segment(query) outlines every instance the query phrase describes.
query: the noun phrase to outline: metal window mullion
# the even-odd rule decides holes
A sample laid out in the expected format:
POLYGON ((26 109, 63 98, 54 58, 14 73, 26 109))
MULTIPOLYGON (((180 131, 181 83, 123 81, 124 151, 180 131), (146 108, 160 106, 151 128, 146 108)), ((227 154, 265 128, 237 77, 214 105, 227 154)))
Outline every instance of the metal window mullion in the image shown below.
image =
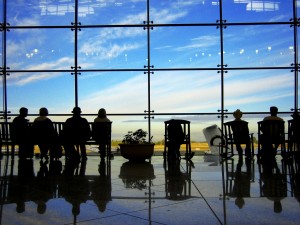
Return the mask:
POLYGON ((223 21, 222 0, 220 0, 219 3, 220 28, 220 47, 221 65, 221 101, 221 121, 221 128, 223 132, 224 114, 224 78, 224 58, 223 51, 224 53, 223 38, 223 32, 224 26, 223 21))
POLYGON ((8 118, 7 113, 8 113, 7 96, 7 58, 6 49, 7 31, 7 0, 4 0, 3 3, 3 21, 4 27, 3 31, 2 50, 3 51, 2 53, 3 59, 2 57, 3 75, 3 106, 4 118, 4 122, 8 122, 8 118))
POLYGON ((298 24, 297 5, 297 0, 294 0, 293 9, 293 20, 294 38, 294 68, 295 66, 294 73, 294 110, 297 111, 298 111, 298 76, 299 72, 298 55, 298 24))
POLYGON ((75 22, 74 27, 75 25, 74 34, 74 69, 74 79, 75 97, 75 105, 77 108, 78 104, 78 56, 77 52, 78 48, 78 0, 75 0, 75 12, 74 19, 75 17, 75 22))
POLYGON ((150 0, 147 0, 147 59, 148 57, 147 66, 147 78, 148 78, 147 82, 148 92, 147 94, 148 100, 147 104, 148 108, 147 112, 148 128, 148 141, 152 140, 151 139, 151 115, 150 117, 151 109, 151 92, 150 87, 151 89, 150 80, 150 75, 151 73, 150 68, 151 64, 150 47, 150 0))

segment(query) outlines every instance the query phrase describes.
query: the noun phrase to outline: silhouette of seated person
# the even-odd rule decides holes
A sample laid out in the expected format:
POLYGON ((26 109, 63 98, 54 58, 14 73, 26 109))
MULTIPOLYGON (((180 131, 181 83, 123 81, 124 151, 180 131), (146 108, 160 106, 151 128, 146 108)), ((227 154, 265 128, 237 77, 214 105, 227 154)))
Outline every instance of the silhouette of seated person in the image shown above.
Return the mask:
POLYGON ((45 161, 41 160, 40 163, 40 168, 35 179, 34 186, 34 198, 32 199, 37 205, 37 211, 39 214, 43 214, 46 212, 47 206, 46 204, 48 200, 52 199, 53 194, 53 190, 51 185, 53 181, 51 180, 49 176, 48 161, 45 161))
POLYGON ((76 160, 78 160, 80 156, 79 152, 80 150, 82 160, 86 160, 87 159, 86 148, 85 143, 90 139, 91 133, 89 125, 87 120, 86 119, 81 117, 81 108, 79 107, 74 107, 72 112, 73 116, 67 119, 64 125, 63 132, 63 136, 62 138, 64 143, 64 147, 67 159, 76 160))
POLYGON ((33 159, 19 158, 18 165, 18 170, 17 183, 13 189, 11 190, 12 192, 11 194, 16 201, 17 206, 16 207, 16 212, 21 213, 25 212, 25 202, 32 200, 32 196, 34 195, 31 184, 32 185, 34 182, 35 174, 34 172, 33 159))
POLYGON ((99 146, 99 151, 101 159, 104 159, 106 156, 106 147, 108 143, 109 139, 109 134, 110 130, 107 129, 110 129, 106 126, 108 121, 109 122, 111 121, 107 118, 106 111, 104 108, 100 108, 98 112, 98 116, 94 119, 93 129, 92 130, 93 138, 99 146))
POLYGON ((35 141, 34 142, 38 144, 41 153, 40 158, 43 159, 43 158, 48 159, 48 153, 53 143, 58 141, 57 137, 57 133, 54 128, 52 121, 46 116, 48 116, 48 112, 47 108, 42 107, 39 111, 39 117, 35 118, 33 125, 33 133, 34 137, 33 137, 35 141))
POLYGON ((272 162, 274 163, 268 163, 262 164, 263 169, 261 174, 262 186, 261 185, 263 196, 274 202, 274 207, 273 209, 275 213, 279 213, 283 211, 282 210, 281 200, 287 197, 287 183, 286 176, 280 172, 280 170, 276 162, 272 162))
POLYGON ((170 122, 167 128, 168 130, 168 151, 167 155, 168 159, 172 159, 176 160, 181 159, 180 148, 181 145, 184 141, 184 133, 182 129, 181 124, 174 121, 175 122, 170 122))
POLYGON ((251 150, 250 143, 251 145, 250 137, 249 133, 248 122, 245 121, 241 119, 243 114, 238 108, 236 111, 234 111, 233 115, 235 119, 227 123, 230 124, 230 128, 232 131, 233 135, 233 139, 236 146, 236 149, 238 152, 239 157, 242 158, 243 154, 243 149, 241 146, 241 144, 245 144, 245 155, 247 159, 250 159, 251 157, 251 150))
POLYGON ((81 204, 86 202, 89 198, 90 192, 89 180, 88 179, 85 175, 86 161, 81 162, 80 167, 80 171, 78 175, 78 167, 75 169, 77 169, 74 174, 70 173, 73 167, 74 168, 74 162, 69 160, 67 163, 71 166, 70 171, 64 171, 63 174, 63 179, 61 179, 60 187, 61 193, 64 198, 68 202, 72 205, 72 214, 77 217, 80 213, 80 206, 81 204))
POLYGON ((284 122, 282 118, 277 116, 278 110, 279 109, 275 106, 271 106, 270 109, 270 116, 268 116, 263 119, 263 123, 261 127, 261 131, 262 133, 259 138, 263 148, 263 156, 268 157, 266 156, 271 157, 269 156, 275 157, 278 148, 281 143, 283 133, 280 132, 279 126, 284 126, 283 124, 284 122), (266 154, 271 153, 270 156, 266 154))
POLYGON ((91 197, 94 202, 97 206, 99 211, 103 213, 106 209, 106 206, 109 201, 111 201, 111 178, 106 169, 106 164, 105 160, 101 160, 99 166, 98 170, 99 172, 99 176, 95 176, 95 177, 92 184, 91 191, 91 197))
POLYGON ((19 158, 31 158, 33 157, 33 153, 34 147, 31 135, 31 129, 26 118, 28 114, 28 109, 24 107, 21 107, 19 111, 19 115, 13 119, 11 134, 13 143, 18 145, 19 147, 19 158))
POLYGON ((250 197, 250 193, 251 175, 251 162, 249 161, 250 160, 246 161, 246 170, 244 173, 242 170, 243 162, 244 161, 240 158, 237 165, 234 180, 234 184, 231 196, 234 197, 236 197, 235 204, 241 209, 244 205, 245 204, 244 199, 246 197, 250 197))
POLYGON ((185 196, 183 192, 186 181, 187 180, 189 179, 186 173, 181 172, 180 167, 180 161, 174 161, 176 162, 168 161, 168 171, 166 171, 167 181, 166 186, 167 184, 167 195, 168 195, 170 199, 177 200, 187 198, 187 196, 185 196))

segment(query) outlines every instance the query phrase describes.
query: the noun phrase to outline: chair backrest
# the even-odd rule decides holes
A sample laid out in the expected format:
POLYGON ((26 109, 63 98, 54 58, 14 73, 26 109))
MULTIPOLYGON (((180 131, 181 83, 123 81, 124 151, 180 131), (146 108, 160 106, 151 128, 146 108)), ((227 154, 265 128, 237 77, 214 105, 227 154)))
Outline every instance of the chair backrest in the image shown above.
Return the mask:
POLYGON ((190 121, 177 119, 170 119, 172 120, 165 121, 165 138, 166 142, 169 142, 175 140, 181 144, 190 142, 190 130, 189 125, 190 127, 190 121))
POLYGON ((289 124, 288 137, 290 141, 297 142, 299 143, 300 141, 300 120, 298 119, 293 119, 288 121, 289 124))
POLYGON ((281 120, 266 120, 258 122, 258 127, 260 135, 261 134, 263 134, 265 140, 268 140, 268 142, 276 143, 281 142, 283 141, 285 137, 284 124, 285 122, 281 120))
POLYGON ((233 139, 230 141, 233 141, 235 143, 245 144, 249 142, 250 140, 248 124, 248 122, 244 121, 229 121, 231 122, 224 123, 225 127, 225 134, 227 137, 225 138, 233 139))
POLYGON ((93 139, 98 143, 102 144, 106 144, 110 142, 111 142, 111 126, 112 122, 96 122, 92 124, 92 139, 93 139))

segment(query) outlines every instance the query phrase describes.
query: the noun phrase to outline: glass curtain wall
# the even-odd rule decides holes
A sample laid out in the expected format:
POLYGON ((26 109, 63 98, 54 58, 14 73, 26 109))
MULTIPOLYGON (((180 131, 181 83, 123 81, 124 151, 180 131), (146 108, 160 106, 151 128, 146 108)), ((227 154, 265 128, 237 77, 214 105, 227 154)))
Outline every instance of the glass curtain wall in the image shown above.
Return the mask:
POLYGON ((3 119, 13 118, 22 106, 28 107, 31 119, 36 116, 40 107, 47 107, 53 121, 63 121, 69 116, 74 106, 81 106, 83 115, 92 122, 99 108, 106 108, 109 117, 113 122, 113 139, 120 139, 127 131, 142 128, 148 130, 155 142, 164 139, 164 121, 174 118, 191 120, 191 139, 197 141, 205 141, 202 131, 205 127, 215 124, 221 127, 223 122, 233 119, 232 112, 238 108, 244 112, 243 118, 249 122, 251 131, 256 133, 257 123, 268 113, 270 105, 277 105, 284 119, 290 119, 290 110, 299 108, 298 61, 298 32, 299 20, 297 14, 298 0, 167 0, 22 0, 16 1, 0 0, 1 32, 1 104, 3 119))

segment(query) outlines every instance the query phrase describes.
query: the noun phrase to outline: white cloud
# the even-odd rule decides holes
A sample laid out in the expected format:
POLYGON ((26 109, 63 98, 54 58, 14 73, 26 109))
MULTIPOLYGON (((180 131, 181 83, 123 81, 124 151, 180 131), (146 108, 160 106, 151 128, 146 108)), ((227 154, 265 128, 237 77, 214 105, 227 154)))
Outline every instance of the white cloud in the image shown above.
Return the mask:
MULTIPOLYGON (((41 80, 44 80, 57 77, 57 76, 61 76, 61 73, 51 73, 47 72, 41 73, 37 72, 35 73, 15 73, 11 76, 8 77, 8 81, 9 85, 15 85, 22 86, 33 82, 37 82, 41 80)), ((25 69, 30 70, 49 70, 54 68, 59 70, 60 69, 65 69, 66 64, 67 65, 72 65, 74 60, 71 58, 65 57, 56 61, 50 62, 46 62, 41 64, 35 65, 30 65, 25 69)))
MULTIPOLYGON (((170 71, 162 74, 155 74, 156 78, 151 78, 151 93, 152 109, 156 112, 194 112, 215 111, 220 108, 220 81, 218 75, 210 76, 199 75, 197 71, 181 72, 174 72, 170 71)), ((139 75, 116 85, 92 94, 81 100, 81 105, 90 112, 94 112, 98 109, 99 104, 107 108, 112 112, 122 112, 126 113, 133 112, 142 112, 147 107, 146 103, 147 97, 147 80, 145 75, 139 75)), ((226 82, 225 97, 227 107, 247 104, 255 104, 261 102, 267 102, 275 99, 279 100, 285 97, 294 94, 290 92, 290 87, 293 83, 289 74, 279 76, 275 79, 271 76, 260 79, 247 79, 243 82, 231 81, 226 82)))

